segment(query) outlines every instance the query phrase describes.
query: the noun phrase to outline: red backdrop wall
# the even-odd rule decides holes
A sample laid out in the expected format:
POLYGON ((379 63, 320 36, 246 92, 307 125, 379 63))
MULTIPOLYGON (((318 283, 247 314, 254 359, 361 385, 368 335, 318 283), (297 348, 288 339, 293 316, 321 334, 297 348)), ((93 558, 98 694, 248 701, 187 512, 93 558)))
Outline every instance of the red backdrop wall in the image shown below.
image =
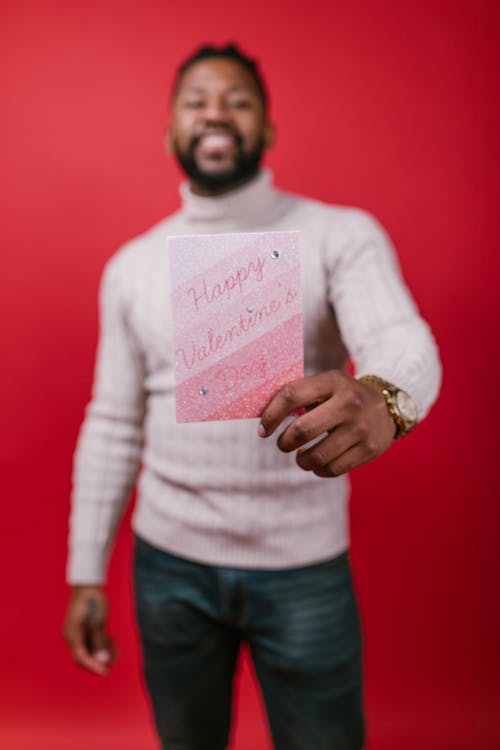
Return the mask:
MULTIPOLYGON (((113 675, 103 680, 81 672, 67 657, 60 633, 67 592, 63 579, 72 450, 90 388, 97 328, 96 293, 102 264, 125 241, 177 207, 179 172, 161 150, 169 84, 177 62, 201 42, 235 40, 263 61, 279 136, 269 160, 280 186, 331 202, 360 205, 378 215, 396 242, 407 279, 439 340, 446 372, 441 399, 425 424, 383 458, 353 475, 352 527, 354 567, 364 621, 369 750, 491 750, 500 746, 498 560, 496 541, 499 518, 496 468, 498 409, 498 316, 495 297, 498 262, 499 139, 498 66, 499 5, 485 0, 412 0, 311 2, 259 0, 248 3, 143 0, 52 2, 2 2, 0 27, 2 172, 0 181, 2 397, 1 472, 2 491, 1 746, 11 750, 135 750, 155 747, 139 676, 138 653, 131 615, 129 530, 122 529, 111 570, 112 628, 122 650, 113 675)), ((266 729, 247 661, 242 662, 233 750, 267 749, 266 729)))

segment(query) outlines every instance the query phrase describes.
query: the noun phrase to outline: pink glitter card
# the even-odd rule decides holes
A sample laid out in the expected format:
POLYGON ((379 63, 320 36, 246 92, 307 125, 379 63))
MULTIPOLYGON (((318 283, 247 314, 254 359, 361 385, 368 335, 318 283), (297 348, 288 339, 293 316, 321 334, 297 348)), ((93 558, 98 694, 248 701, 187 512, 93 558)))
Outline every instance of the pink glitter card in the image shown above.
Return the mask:
POLYGON ((171 271, 171 295, 173 326, 173 349, 175 357, 176 414, 178 422, 211 421, 258 417, 266 404, 283 384, 303 376, 303 338, 300 263, 300 232, 284 231, 171 237, 168 241, 171 271))

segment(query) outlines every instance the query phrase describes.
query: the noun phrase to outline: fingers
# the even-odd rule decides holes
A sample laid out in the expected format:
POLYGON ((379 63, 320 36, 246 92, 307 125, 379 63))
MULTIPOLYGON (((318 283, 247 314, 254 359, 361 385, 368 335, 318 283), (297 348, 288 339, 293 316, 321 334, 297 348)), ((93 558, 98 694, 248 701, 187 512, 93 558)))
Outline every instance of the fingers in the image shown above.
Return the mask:
POLYGON ((290 382, 282 387, 262 412, 259 428, 259 435, 264 438, 271 435, 287 416, 299 409, 319 404, 329 398, 334 391, 335 383, 335 372, 334 371, 290 382))
POLYGON ((290 452, 298 449, 317 438, 324 433, 334 430, 341 424, 342 416, 342 409, 336 402, 335 397, 324 402, 297 418, 290 424, 286 428, 278 439, 278 445, 281 450, 285 452, 290 452))
POLYGON ((307 448, 303 447, 298 450, 296 460, 298 465, 306 471, 321 471, 328 466, 345 452, 354 447, 355 441, 349 431, 341 427, 329 434, 324 436, 324 438, 307 448))
POLYGON ((85 638, 78 637, 75 641, 72 651, 75 661, 81 666, 96 674, 105 675, 109 672, 109 656, 107 651, 92 653, 85 644, 85 638))
POLYGON ((94 663, 99 664, 105 672, 100 671, 100 673, 106 673, 114 660, 115 650, 111 640, 106 632, 104 622, 100 620, 89 623, 87 642, 88 650, 94 663))
POLYGON ((103 675, 107 674, 109 670, 109 664, 110 658, 105 650, 95 652, 89 645, 91 638, 87 625, 82 623, 67 627, 64 634, 74 660, 81 666, 96 674, 103 675))
POLYGON ((311 471, 320 477, 335 477, 349 472, 361 465, 370 461, 378 456, 378 451, 369 448, 362 442, 352 443, 353 438, 348 429, 340 428, 336 431, 308 449, 299 450, 297 454, 297 464, 306 471, 311 471))

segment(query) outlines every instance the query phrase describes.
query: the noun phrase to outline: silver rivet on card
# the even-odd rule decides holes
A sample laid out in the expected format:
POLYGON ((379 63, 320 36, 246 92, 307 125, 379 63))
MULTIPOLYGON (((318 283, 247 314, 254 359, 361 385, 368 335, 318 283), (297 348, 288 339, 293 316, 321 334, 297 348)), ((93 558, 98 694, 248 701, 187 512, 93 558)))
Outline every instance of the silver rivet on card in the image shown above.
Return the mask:
POLYGON ((205 396, 208 392, 208 388, 207 388, 204 386, 203 386, 199 389, 199 393, 201 396, 205 396))
POLYGON ((272 252, 271 250, 270 256, 272 259, 276 259, 279 258, 279 251, 277 250, 273 250, 272 252))

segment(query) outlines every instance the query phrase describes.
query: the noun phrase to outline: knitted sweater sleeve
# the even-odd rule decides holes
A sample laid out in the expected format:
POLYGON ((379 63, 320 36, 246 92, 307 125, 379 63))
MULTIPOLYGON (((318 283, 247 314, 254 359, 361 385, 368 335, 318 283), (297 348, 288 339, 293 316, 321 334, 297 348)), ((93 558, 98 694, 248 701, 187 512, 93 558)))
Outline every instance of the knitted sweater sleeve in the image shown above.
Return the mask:
POLYGON ((356 375, 374 374, 387 380, 408 392, 416 404, 419 421, 427 414, 438 394, 441 380, 441 367, 436 344, 430 328, 422 318, 402 277, 393 247, 386 233, 370 215, 354 209, 348 212, 348 217, 340 236, 336 237, 335 250, 330 249, 327 260, 330 299, 334 307, 341 334, 354 363, 356 375))
POLYGON ((105 268, 100 289, 100 332, 92 397, 80 432, 74 461, 72 503, 70 519, 69 555, 67 577, 72 584, 97 584, 104 580, 106 566, 115 532, 136 477, 140 461, 142 446, 142 428, 145 405, 143 361, 140 352, 128 326, 124 296, 125 277, 120 271, 120 256, 115 256, 105 268))

